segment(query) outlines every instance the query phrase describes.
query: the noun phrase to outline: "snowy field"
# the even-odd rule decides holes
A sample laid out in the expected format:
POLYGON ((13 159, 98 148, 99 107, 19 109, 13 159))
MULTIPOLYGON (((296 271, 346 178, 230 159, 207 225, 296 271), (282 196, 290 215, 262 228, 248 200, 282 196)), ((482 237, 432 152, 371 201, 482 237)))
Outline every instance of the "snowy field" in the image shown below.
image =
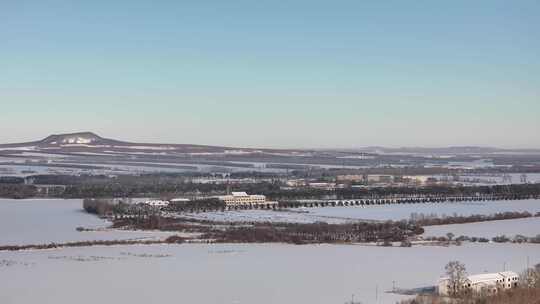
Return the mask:
POLYGON ((84 232, 79 232, 75 229, 81 226, 85 228, 107 228, 111 223, 96 216, 84 212, 82 208, 82 200, 35 199, 23 200, 0 199, 0 245, 40 244, 54 242, 82 241, 93 240, 117 240, 164 237, 171 234, 166 232, 123 231, 115 230, 84 232))
POLYGON ((453 233, 456 237, 461 235, 473 237, 479 237, 492 238, 496 236, 505 235, 509 237, 512 237, 516 235, 523 235, 529 237, 533 237, 540 234, 540 218, 525 218, 523 219, 518 219, 483 222, 476 223, 458 224, 434 226, 429 226, 425 227, 425 236, 444 236, 448 233, 453 233))
MULTIPOLYGON (((404 297, 383 292, 392 289, 392 280, 399 288, 413 288, 433 285, 444 270, 444 265, 450 260, 459 260, 467 264, 470 273, 501 270, 504 263, 509 270, 522 271, 528 256, 533 264, 540 262, 540 246, 530 244, 468 244, 450 247, 418 246, 410 248, 392 248, 358 245, 310 245, 300 246, 280 244, 223 244, 205 245, 185 244, 181 245, 149 245, 75 248, 13 252, 0 252, 0 303, 17 304, 38 302, 64 304, 72 303, 91 304, 104 301, 138 304, 143 303, 175 302, 200 304, 243 303, 269 304, 274 303, 301 303, 342 304, 354 294, 356 300, 366 303, 393 303, 404 297)), ((103 239, 116 239, 159 236, 163 234, 152 232, 76 232, 75 227, 80 226, 99 228, 108 226, 107 222, 81 211, 81 200, 0 200, 0 244, 18 244, 103 239)), ((524 229, 537 231, 538 224, 524 229)))
POLYGON ((447 216, 451 216, 456 214, 466 216, 476 214, 488 215, 501 212, 513 211, 522 212, 527 211, 533 213, 540 212, 540 200, 518 200, 514 201, 497 201, 475 202, 443 203, 411 204, 340 207, 300 208, 287 211, 255 210, 215 212, 210 212, 186 215, 186 217, 209 220, 232 222, 287 222, 310 223, 321 221, 332 223, 338 223, 351 222, 359 220, 375 220, 380 221, 410 219, 412 213, 430 215, 447 216))
POLYGON ((520 271, 525 268, 527 256, 532 263, 540 262, 540 249, 533 245, 491 244, 470 244, 462 246, 446 247, 421 246, 409 248, 393 248, 353 245, 308 245, 302 246, 275 244, 254 244, 238 245, 222 244, 218 245, 170 245, 75 248, 55 250, 15 252, 0 252, 0 261, 10 261, 9 266, 0 264, 0 303, 12 304, 47 303, 67 304, 71 303, 90 304, 103 302, 140 304, 147 303, 173 303, 208 304, 234 303, 239 304, 307 303, 314 304, 342 304, 354 294, 356 300, 366 303, 393 304, 402 297, 384 292, 392 289, 392 280, 399 288, 411 288, 433 285, 444 271, 444 265, 451 260, 460 260, 466 264, 469 273, 476 273, 501 271, 506 262, 506 269, 520 271))
MULTIPOLYGON (((23 200, 0 199, 0 245, 33 244, 56 242, 153 238, 162 238, 171 234, 163 232, 105 230, 105 231, 79 232, 75 229, 80 226, 87 228, 107 228, 111 223, 82 211, 82 200, 41 200, 37 199, 23 200)), ((410 218, 411 213, 446 215, 458 214, 462 215, 479 214, 490 214, 507 211, 519 211, 540 212, 540 200, 521 200, 519 201, 504 201, 432 204, 412 204, 352 207, 301 208, 287 211, 255 210, 212 212, 184 215, 192 218, 232 222, 270 222, 311 223, 315 222, 342 223, 364 219, 371 220, 397 220, 410 218)), ((532 236, 540 233, 540 219, 513 220, 487 223, 479 223, 456 225, 448 225, 426 228, 434 235, 443 235, 450 232, 472 236, 494 236, 504 233, 508 235, 521 234, 532 236)))
POLYGON ((325 222, 333 224, 336 224, 354 221, 354 219, 348 219, 341 217, 318 216, 311 214, 306 211, 295 210, 283 211, 261 210, 244 210, 240 211, 226 211, 206 212, 190 214, 182 214, 181 217, 194 219, 227 222, 255 222, 260 223, 264 222, 281 223, 304 223, 325 222))
POLYGON ((394 220, 409 219, 412 213, 429 215, 434 214, 441 216, 451 216, 456 214, 466 216, 477 214, 487 215, 506 211, 522 212, 527 211, 533 213, 540 212, 540 200, 517 200, 513 201, 496 201, 474 202, 440 203, 384 205, 380 205, 361 207, 332 207, 314 208, 308 209, 310 214, 335 217, 342 217, 360 219, 383 220, 394 220))

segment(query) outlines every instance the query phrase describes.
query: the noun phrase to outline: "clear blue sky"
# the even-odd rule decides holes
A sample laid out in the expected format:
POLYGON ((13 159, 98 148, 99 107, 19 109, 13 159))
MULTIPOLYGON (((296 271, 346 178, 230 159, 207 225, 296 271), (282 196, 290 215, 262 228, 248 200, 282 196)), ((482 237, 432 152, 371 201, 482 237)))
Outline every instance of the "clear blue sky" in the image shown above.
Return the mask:
POLYGON ((479 145, 509 147, 540 147, 540 1, 316 1, 312 0, 284 1, 136 1, 0 0, 0 143, 42 138, 52 132, 93 131, 103 136, 136 141, 276 147, 356 147, 372 145, 413 146, 479 145))

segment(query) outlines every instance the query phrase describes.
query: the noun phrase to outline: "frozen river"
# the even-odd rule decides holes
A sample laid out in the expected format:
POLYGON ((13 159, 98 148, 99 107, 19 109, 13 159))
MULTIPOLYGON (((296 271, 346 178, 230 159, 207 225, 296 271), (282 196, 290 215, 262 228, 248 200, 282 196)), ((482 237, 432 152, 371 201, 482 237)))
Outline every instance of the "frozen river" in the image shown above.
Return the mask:
POLYGON ((487 215, 501 212, 512 211, 517 211, 521 212, 526 211, 533 213, 540 212, 540 200, 529 199, 531 200, 499 201, 469 202, 443 203, 400 204, 394 205, 380 205, 361 207, 328 207, 307 209, 310 214, 317 216, 324 216, 339 217, 359 219, 384 220, 396 220, 409 219, 412 213, 429 215, 433 214, 439 216, 450 216, 455 214, 466 216, 477 214, 487 215))
POLYGON ((533 213, 540 212, 540 200, 529 199, 531 200, 499 201, 469 202, 443 203, 400 204, 388 205, 375 205, 363 206, 307 208, 291 209, 290 212, 285 211, 257 210, 214 212, 201 213, 188 216, 193 218, 233 222, 237 221, 258 222, 291 222, 310 223, 318 221, 322 221, 330 223, 339 223, 360 220, 379 220, 377 221, 410 219, 412 213, 430 215, 445 216, 460 215, 467 216, 475 214, 479 214, 488 215, 501 212, 514 211, 522 212, 527 211, 533 213))
POLYGON ((354 245, 310 245, 302 246, 275 244, 255 245, 224 245, 168 245, 74 248, 58 250, 18 252, 0 252, 0 261, 11 261, 12 266, 0 266, 0 303, 7 304, 47 303, 67 304, 72 303, 92 304, 101 302, 143 304, 149 303, 232 304, 272 304, 277 303, 342 304, 354 294, 356 299, 366 303, 394 303, 402 297, 384 292, 392 289, 393 280, 397 287, 406 288, 434 285, 448 261, 457 259, 465 263, 469 273, 501 271, 506 262, 506 269, 521 271, 526 265, 527 256, 533 262, 540 262, 540 250, 534 245, 490 244, 471 244, 458 247, 435 247, 391 248, 354 245))
MULTIPOLYGON (((186 244, 182 245, 151 245, 74 248, 12 252, 0 252, 0 304, 47 303, 68 304, 72 303, 91 304, 101 302, 138 303, 189 303, 198 304, 247 303, 270 304, 277 303, 342 304, 354 294, 356 300, 366 303, 392 304, 404 297, 384 292, 392 289, 393 282, 399 288, 412 288, 434 285, 448 261, 456 259, 466 263, 470 274, 501 270, 506 263, 506 269, 520 271, 525 268, 527 256, 532 263, 540 263, 540 246, 530 244, 468 244, 450 247, 418 246, 410 248, 365 246, 361 245, 310 245, 300 246, 280 244, 231 244, 205 245, 186 244)), ((59 242, 79 240, 110 239, 161 236, 157 233, 111 231, 83 233, 75 231, 76 226, 105 227, 109 223, 82 212, 80 200, 0 200, 0 244, 59 242)))
POLYGON ((425 227, 425 236, 444 236, 448 233, 453 233, 456 237, 461 235, 473 237, 479 237, 492 238, 496 236, 505 235, 509 237, 512 237, 516 235, 523 235, 529 237, 533 237, 540 234, 540 218, 537 217, 533 218, 529 218, 506 220, 483 222, 462 224, 458 224, 434 226, 429 226, 425 227))
POLYGON ((76 227, 95 228, 107 228, 111 223, 82 211, 82 200, 35 199, 25 200, 0 199, 0 245, 41 244, 46 243, 76 241, 133 239, 163 237, 170 234, 166 233, 137 231, 138 232, 113 230, 106 231, 80 232, 76 231, 76 227))

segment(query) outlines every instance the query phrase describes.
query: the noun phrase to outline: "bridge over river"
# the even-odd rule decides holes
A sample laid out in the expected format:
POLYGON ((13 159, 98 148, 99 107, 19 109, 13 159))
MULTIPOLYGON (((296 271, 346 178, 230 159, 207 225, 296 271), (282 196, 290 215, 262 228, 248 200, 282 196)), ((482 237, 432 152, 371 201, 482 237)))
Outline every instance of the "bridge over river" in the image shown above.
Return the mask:
POLYGON ((312 199, 288 201, 281 201, 278 205, 254 204, 231 207, 226 207, 225 210, 237 210, 260 209, 284 209, 297 208, 334 207, 357 206, 379 205, 400 204, 442 203, 470 202, 481 201, 519 200, 528 199, 538 199, 540 196, 536 195, 524 195, 508 194, 486 195, 481 194, 470 196, 437 196, 427 195, 405 196, 384 197, 370 198, 346 199, 312 199))

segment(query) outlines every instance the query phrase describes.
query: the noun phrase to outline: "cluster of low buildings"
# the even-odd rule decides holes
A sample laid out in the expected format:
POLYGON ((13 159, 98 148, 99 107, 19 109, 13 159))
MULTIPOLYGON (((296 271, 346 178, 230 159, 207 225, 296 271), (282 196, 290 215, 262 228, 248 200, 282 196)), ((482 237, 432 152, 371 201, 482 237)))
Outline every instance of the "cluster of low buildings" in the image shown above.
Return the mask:
MULTIPOLYGON (((226 195, 209 197, 205 197, 205 199, 212 198, 217 199, 225 203, 225 207, 246 207, 263 206, 268 207, 277 206, 279 202, 273 201, 268 201, 265 195, 251 195, 244 192, 233 192, 230 194, 226 195)), ((193 200, 185 198, 175 198, 170 200, 145 200, 141 202, 141 204, 153 207, 160 208, 169 206, 170 203, 180 203, 178 202, 187 203, 193 200)))
MULTIPOLYGON (((341 174, 334 176, 328 176, 321 178, 291 178, 285 177, 275 178, 262 178, 258 177, 238 178, 232 178, 228 175, 222 174, 214 174, 213 176, 192 178, 188 182, 200 184, 228 184, 232 185, 247 184, 254 184, 263 182, 274 183, 278 182, 282 184, 284 188, 308 188, 330 190, 340 189, 352 187, 375 187, 398 186, 427 186, 441 184, 457 184, 496 183, 493 181, 477 178, 466 178, 454 175, 409 175, 375 174, 341 174)), ((525 176, 522 180, 526 180, 525 176)))
POLYGON ((213 184, 217 185, 232 184, 253 184, 263 182, 271 182, 274 180, 270 178, 253 178, 255 177, 247 178, 234 178, 218 176, 212 177, 202 177, 194 178, 187 180, 191 183, 198 184, 213 184))
MULTIPOLYGON (((512 271, 506 271, 502 272, 471 275, 466 278, 460 288, 460 291, 465 291, 477 294, 493 294, 503 290, 505 290, 518 287, 519 282, 519 275, 512 271)), ((449 278, 441 278, 438 282, 438 289, 439 295, 446 296, 451 295, 453 288, 450 283, 452 283, 449 278)))
POLYGON ((308 188, 328 190, 332 190, 353 187, 373 187, 396 186, 411 186, 432 185, 442 182, 433 176, 399 176, 395 175, 373 174, 366 175, 354 174, 349 174, 347 175, 337 175, 335 178, 327 179, 323 181, 315 179, 289 179, 285 181, 286 187, 293 188, 308 188))
POLYGON ((361 187, 368 187, 401 186, 419 186, 455 182, 451 177, 438 177, 426 175, 412 175, 408 176, 385 174, 342 174, 334 176, 327 176, 323 178, 301 178, 279 177, 268 177, 264 178, 258 177, 233 178, 229 173, 223 173, 221 174, 215 173, 209 176, 194 177, 185 181, 196 184, 232 185, 253 184, 265 182, 270 183, 280 183, 285 188, 309 188, 329 190, 363 186, 361 187))

